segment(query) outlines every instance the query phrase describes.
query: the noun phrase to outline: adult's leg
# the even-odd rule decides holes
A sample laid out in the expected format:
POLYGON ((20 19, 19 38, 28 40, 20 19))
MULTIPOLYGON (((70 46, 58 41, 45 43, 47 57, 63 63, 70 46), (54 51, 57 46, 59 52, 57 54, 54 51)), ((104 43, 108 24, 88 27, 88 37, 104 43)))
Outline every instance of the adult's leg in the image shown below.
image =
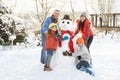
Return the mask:
MULTIPOLYGON (((90 46, 93 40, 93 36, 90 36, 87 43, 87 47, 90 54, 90 49, 89 51, 90 47, 90 46)), ((92 65, 92 57, 90 60, 90 64, 92 65)))
POLYGON ((90 36, 87 42, 87 47, 89 52, 91 51, 89 49, 91 44, 93 40, 93 36, 90 36))
POLYGON ((42 34, 42 46, 41 55, 41 60, 40 58, 41 62, 42 63, 44 64, 45 63, 46 55, 45 44, 46 38, 45 34, 42 34))

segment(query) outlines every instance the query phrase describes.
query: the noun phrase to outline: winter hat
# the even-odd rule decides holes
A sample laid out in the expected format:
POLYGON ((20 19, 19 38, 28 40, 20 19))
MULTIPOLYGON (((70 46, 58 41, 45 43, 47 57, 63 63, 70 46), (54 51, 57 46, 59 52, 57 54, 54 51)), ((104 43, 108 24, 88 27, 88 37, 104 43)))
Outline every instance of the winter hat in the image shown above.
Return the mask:
POLYGON ((57 24, 53 23, 49 24, 49 27, 48 28, 50 29, 54 27, 55 25, 57 29, 58 28, 57 24))
POLYGON ((82 12, 80 16, 82 16, 87 17, 87 16, 86 12, 82 12))
POLYGON ((84 41, 82 37, 79 37, 78 39, 77 37, 76 44, 80 43, 84 44, 84 41))
POLYGON ((63 18, 63 19, 67 20, 71 20, 69 15, 65 14, 63 18))

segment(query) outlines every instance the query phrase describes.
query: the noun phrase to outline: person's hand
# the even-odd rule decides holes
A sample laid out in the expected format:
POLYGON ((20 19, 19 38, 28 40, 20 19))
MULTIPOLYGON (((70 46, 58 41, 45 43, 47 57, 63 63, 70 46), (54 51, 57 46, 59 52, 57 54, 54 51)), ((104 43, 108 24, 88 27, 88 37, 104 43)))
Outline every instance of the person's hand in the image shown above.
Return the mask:
POLYGON ((60 36, 59 32, 56 36, 56 37, 60 37, 60 36))
POLYGON ((64 40, 68 40, 69 39, 68 36, 64 36, 62 39, 64 42, 64 40))

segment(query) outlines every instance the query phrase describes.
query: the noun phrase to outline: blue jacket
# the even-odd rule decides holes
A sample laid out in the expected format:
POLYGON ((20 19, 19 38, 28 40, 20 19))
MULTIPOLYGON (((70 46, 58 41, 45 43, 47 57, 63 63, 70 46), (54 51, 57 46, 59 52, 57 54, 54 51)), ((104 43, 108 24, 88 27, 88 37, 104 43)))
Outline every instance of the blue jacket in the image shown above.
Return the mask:
POLYGON ((51 16, 50 16, 46 18, 41 29, 40 33, 43 34, 48 30, 48 27, 51 22, 52 24, 52 20, 51 16))

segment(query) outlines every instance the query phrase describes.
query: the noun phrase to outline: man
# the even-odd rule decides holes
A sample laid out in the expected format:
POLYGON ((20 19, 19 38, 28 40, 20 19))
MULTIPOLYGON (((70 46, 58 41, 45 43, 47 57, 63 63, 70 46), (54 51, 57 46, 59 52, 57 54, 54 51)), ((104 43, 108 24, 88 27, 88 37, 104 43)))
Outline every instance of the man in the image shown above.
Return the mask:
POLYGON ((57 23, 58 21, 59 14, 59 10, 54 10, 51 16, 47 17, 44 21, 43 25, 41 29, 41 33, 40 31, 42 38, 42 44, 41 57, 41 63, 45 64, 44 63, 46 58, 46 56, 45 44, 46 38, 45 33, 48 29, 48 27, 50 23, 57 23))

